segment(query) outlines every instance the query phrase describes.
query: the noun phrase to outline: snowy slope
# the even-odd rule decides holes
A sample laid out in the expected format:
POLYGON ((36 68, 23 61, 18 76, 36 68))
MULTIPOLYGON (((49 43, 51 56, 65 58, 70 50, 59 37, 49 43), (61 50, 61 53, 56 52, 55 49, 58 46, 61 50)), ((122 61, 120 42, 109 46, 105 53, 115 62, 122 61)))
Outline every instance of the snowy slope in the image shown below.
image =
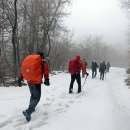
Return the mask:
MULTIPOLYGON (((27 86, 20 88, 16 87, 4 88, 0 87, 0 130, 130 130, 130 91, 127 86, 126 87, 124 83, 125 73, 125 69, 117 68, 112 68, 109 74, 106 75, 106 79, 103 81, 99 80, 99 74, 96 79, 91 79, 91 71, 89 72, 90 74, 83 88, 83 92, 77 95, 77 83, 74 84, 74 94, 68 94, 69 85, 70 81, 70 75, 66 73, 61 73, 56 75, 50 76, 50 80, 51 84, 50 86, 46 86, 42 85, 42 95, 41 100, 37 107, 36 112, 32 115, 32 119, 28 124, 22 114, 22 111, 28 107, 29 98, 30 94, 27 86)), ((85 81, 82 79, 82 83, 85 81)))

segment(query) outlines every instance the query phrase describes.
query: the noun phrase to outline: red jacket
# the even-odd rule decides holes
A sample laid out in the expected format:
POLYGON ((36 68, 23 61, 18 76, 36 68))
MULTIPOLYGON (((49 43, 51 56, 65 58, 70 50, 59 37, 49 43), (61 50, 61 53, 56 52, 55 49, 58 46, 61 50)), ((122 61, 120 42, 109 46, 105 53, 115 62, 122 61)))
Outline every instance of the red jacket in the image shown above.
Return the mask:
MULTIPOLYGON (((43 69, 42 74, 43 74, 45 79, 48 78, 49 78, 49 71, 47 63, 43 60, 42 61, 41 65, 42 63, 42 71, 43 69)), ((33 84, 41 84, 42 83, 42 79, 40 82, 34 81, 27 81, 28 83, 33 84)), ((23 79, 24 78, 21 72, 20 74, 20 78, 23 79)))
POLYGON ((70 61, 69 63, 69 71, 71 74, 77 74, 77 73, 80 73, 81 68, 84 74, 86 73, 86 68, 82 60, 80 60, 80 56, 79 55, 75 57, 76 58, 70 61), (72 63, 72 62, 74 62, 72 63), (73 64, 74 63, 74 65, 73 64), (72 63, 72 64, 71 64, 72 63), (75 65, 76 64, 76 65, 75 65), (72 66, 71 66, 72 65, 72 66))

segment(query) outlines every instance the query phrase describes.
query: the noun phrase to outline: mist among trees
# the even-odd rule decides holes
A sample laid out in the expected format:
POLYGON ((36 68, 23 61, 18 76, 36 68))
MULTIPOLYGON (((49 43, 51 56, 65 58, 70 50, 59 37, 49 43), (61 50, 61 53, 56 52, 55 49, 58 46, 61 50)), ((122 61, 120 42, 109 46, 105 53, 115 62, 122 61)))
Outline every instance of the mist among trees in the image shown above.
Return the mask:
POLYGON ((46 59, 49 65, 50 71, 57 70, 66 70, 68 66, 68 61, 76 55, 79 54, 81 55, 81 58, 85 58, 90 66, 91 62, 95 60, 99 63, 103 61, 110 61, 112 66, 125 67, 127 66, 127 58, 126 54, 122 53, 122 48, 119 48, 119 46, 114 46, 107 44, 107 41, 104 41, 103 37, 99 35, 92 36, 92 35, 87 36, 79 42, 75 41, 72 34, 63 23, 63 18, 69 15, 70 12, 65 10, 66 7, 71 8, 71 0, 27 0, 29 1, 23 0, 1 0, 0 3, 0 83, 5 84, 6 82, 6 78, 9 77, 13 78, 16 80, 20 72, 21 64, 22 60, 28 55, 36 52, 37 51, 41 51, 45 53, 45 57, 50 57, 46 59))

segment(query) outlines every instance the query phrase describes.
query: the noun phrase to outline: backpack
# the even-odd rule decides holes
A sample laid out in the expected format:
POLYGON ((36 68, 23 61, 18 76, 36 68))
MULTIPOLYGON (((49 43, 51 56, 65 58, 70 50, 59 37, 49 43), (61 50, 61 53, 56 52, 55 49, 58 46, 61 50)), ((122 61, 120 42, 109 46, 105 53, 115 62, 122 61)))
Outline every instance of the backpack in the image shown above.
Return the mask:
POLYGON ((81 69, 80 65, 80 61, 73 59, 74 60, 70 60, 69 63, 69 72, 72 74, 76 74, 80 72, 80 67, 81 69))
POLYGON ((22 63, 22 72, 24 79, 26 79, 28 81, 41 82, 42 80, 42 57, 41 59, 40 55, 32 54, 34 55, 30 55, 25 58, 22 63))

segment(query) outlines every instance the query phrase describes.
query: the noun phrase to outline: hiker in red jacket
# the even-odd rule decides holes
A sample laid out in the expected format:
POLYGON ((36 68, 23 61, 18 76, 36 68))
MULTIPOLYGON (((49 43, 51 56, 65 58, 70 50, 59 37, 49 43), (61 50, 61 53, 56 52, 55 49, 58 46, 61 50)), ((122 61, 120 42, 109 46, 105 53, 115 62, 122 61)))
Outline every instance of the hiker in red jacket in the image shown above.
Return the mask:
POLYGON ((30 55, 26 57, 22 63, 22 71, 18 80, 18 86, 22 86, 21 80, 22 82, 23 78, 26 79, 29 87, 30 93, 31 94, 30 101, 28 109, 27 108, 24 112, 23 110, 23 115, 25 116, 27 121, 29 122, 31 119, 31 114, 35 111, 35 107, 36 107, 40 100, 41 94, 41 87, 43 74, 45 79, 44 84, 48 86, 50 85, 49 80, 49 75, 48 66, 44 59, 44 56, 42 52, 37 52, 37 54, 30 55))
POLYGON ((80 56, 78 54, 75 58, 69 61, 69 66, 68 70, 69 68, 69 72, 71 75, 71 81, 69 91, 70 95, 73 91, 73 85, 75 80, 75 78, 78 84, 78 93, 82 92, 81 91, 81 79, 80 72, 82 68, 83 73, 87 75, 88 76, 89 75, 86 71, 85 65, 84 65, 82 60, 80 60, 80 56))

